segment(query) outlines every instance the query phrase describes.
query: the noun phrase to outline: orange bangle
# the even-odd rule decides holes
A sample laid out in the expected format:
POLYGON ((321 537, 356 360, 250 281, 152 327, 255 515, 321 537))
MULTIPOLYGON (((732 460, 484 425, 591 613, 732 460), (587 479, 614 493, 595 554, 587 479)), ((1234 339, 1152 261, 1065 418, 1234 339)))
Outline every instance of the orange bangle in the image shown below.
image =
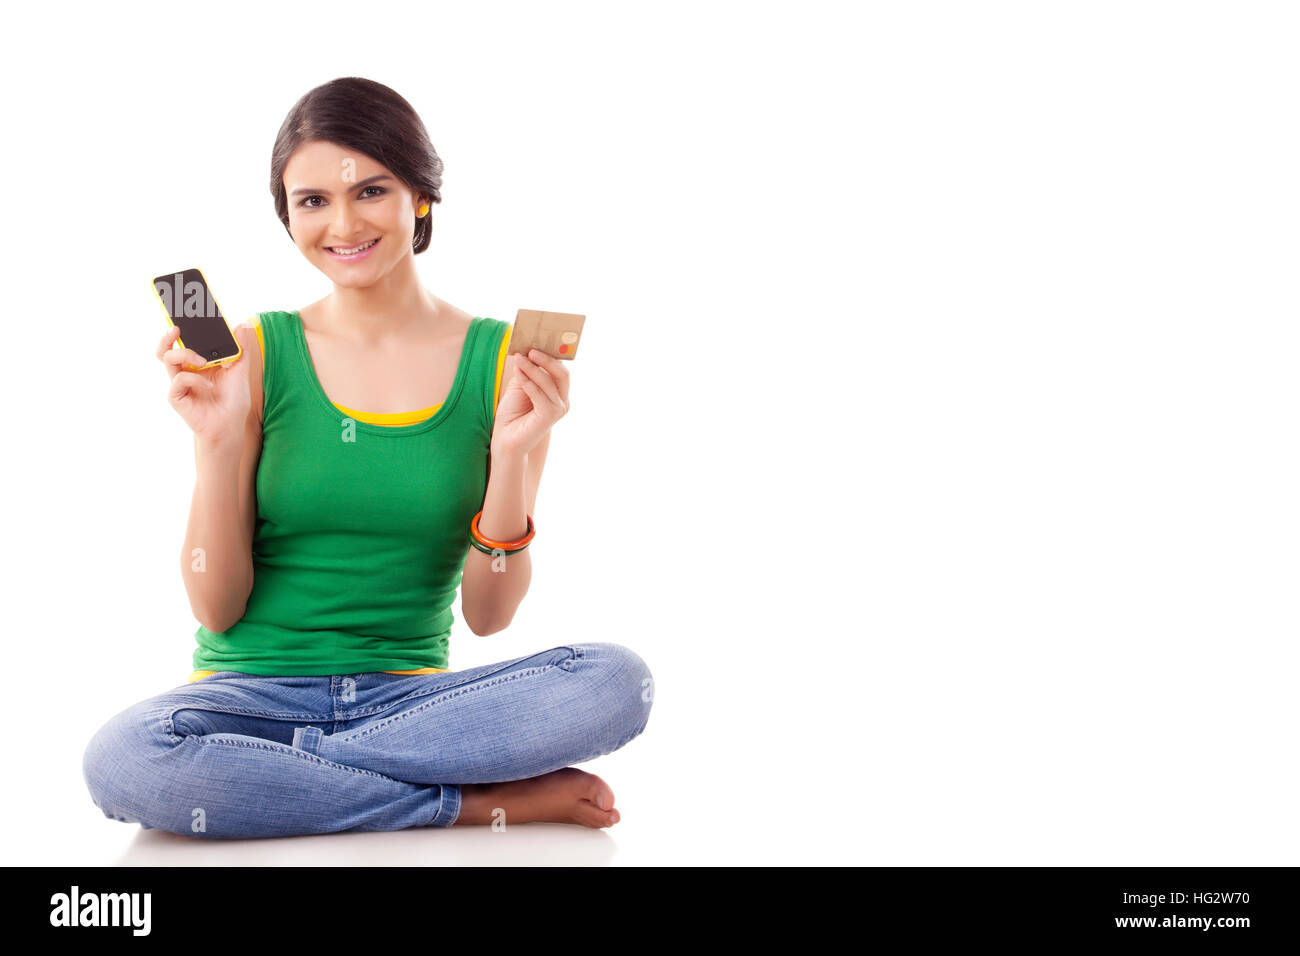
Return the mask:
POLYGON ((479 532, 479 519, 483 513, 481 509, 473 518, 471 524, 471 532, 478 541, 491 548, 499 548, 506 550, 521 548, 529 543, 535 535, 535 528, 531 516, 526 514, 527 532, 522 538, 512 542, 500 542, 488 539, 479 532))

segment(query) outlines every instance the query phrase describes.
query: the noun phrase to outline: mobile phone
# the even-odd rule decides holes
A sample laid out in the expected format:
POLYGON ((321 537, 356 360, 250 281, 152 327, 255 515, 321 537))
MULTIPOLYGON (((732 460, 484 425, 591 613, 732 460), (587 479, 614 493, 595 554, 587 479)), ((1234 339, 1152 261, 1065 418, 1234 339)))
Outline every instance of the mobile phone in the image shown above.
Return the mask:
POLYGON ((180 328, 178 339, 182 348, 192 349, 207 361, 199 368, 208 368, 236 361, 242 353, 242 349, 219 308, 208 284, 200 269, 194 268, 155 277, 152 281, 152 288, 167 316, 169 324, 180 328))

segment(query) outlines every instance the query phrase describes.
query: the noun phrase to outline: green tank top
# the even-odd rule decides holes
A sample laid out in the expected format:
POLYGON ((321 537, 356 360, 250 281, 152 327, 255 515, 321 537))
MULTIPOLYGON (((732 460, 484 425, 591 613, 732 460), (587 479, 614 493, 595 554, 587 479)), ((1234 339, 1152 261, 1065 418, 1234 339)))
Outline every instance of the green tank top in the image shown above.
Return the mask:
POLYGON ((316 376, 298 312, 261 312, 264 349, 263 445, 256 478, 257 514, 252 552, 254 583, 243 618, 221 634, 199 626, 193 668, 273 676, 326 675, 448 667, 452 605, 469 549, 468 526, 485 498, 499 346, 511 325, 501 320, 474 316, 468 332, 449 396, 428 419, 403 426, 382 425, 350 418, 329 399, 316 376))

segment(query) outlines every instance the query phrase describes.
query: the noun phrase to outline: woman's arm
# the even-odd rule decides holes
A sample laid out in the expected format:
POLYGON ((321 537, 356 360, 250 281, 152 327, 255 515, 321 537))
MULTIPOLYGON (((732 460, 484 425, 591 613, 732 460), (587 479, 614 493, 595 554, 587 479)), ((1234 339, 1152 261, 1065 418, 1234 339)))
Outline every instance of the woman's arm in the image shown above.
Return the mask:
MULTIPOLYGON (((499 541, 514 541, 527 535, 527 515, 532 516, 552 426, 569 411, 569 371, 561 360, 533 348, 526 353, 512 353, 509 358, 511 376, 498 395, 489 450, 488 485, 478 526, 483 537, 499 541)), ((475 634, 486 635, 507 628, 527 591, 531 577, 531 559, 527 548, 513 555, 495 557, 469 545, 461 582, 462 615, 475 634)))
MULTIPOLYGON (((470 546, 462 578, 461 596, 462 612, 466 624, 475 635, 485 636, 502 630, 508 626, 527 592, 531 578, 531 562, 528 549, 513 555, 503 556, 499 563, 503 570, 493 570, 494 557, 470 546)), ((506 456, 491 459, 488 487, 478 528, 484 537, 499 541, 517 540, 527 534, 526 514, 535 517, 534 510, 549 441, 549 433, 522 460, 506 456)))
POLYGON ((263 352, 259 329, 256 335, 246 323, 236 330, 248 367, 249 406, 242 439, 206 440, 195 435, 196 480, 187 530, 181 556, 182 575, 193 613, 198 621, 213 632, 222 633, 243 617, 253 584, 252 544, 257 513, 256 479, 262 446, 263 384, 263 352))
POLYGON ((251 414, 242 447, 232 442, 209 444, 195 438, 196 481, 181 559, 182 574, 193 613, 202 626, 221 634, 243 616, 253 584, 252 541, 256 509, 254 484, 261 443, 260 427, 251 414))

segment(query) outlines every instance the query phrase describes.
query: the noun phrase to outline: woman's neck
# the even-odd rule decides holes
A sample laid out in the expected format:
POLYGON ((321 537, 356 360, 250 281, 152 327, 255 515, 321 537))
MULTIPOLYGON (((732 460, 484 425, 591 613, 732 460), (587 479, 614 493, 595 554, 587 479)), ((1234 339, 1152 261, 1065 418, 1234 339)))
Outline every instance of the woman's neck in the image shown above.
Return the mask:
POLYGON ((388 339, 407 337, 418 328, 436 327, 443 318, 442 302, 421 286, 409 257, 405 261, 406 268, 398 267, 375 283, 366 287, 350 287, 335 285, 333 292, 317 304, 318 318, 332 336, 363 346, 379 344, 388 339))

